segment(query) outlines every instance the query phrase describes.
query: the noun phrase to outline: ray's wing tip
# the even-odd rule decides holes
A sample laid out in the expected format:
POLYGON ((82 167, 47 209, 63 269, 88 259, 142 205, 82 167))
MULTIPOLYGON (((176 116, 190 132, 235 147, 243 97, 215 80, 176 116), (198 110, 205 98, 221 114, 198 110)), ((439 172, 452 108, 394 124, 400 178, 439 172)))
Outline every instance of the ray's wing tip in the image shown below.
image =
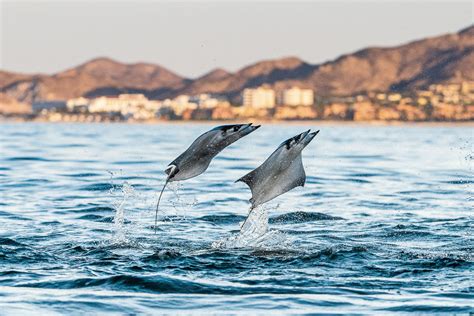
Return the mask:
POLYGON ((311 130, 309 129, 291 138, 292 139, 294 139, 297 143, 301 142, 306 139, 306 138, 311 130))
POLYGON ((253 123, 248 123, 250 124, 245 124, 243 129, 242 132, 246 134, 246 135, 251 133, 253 132, 261 126, 262 125, 253 125, 253 123))
POLYGON ((244 181, 245 176, 243 176, 234 181, 234 183, 241 182, 245 183, 245 179, 244 181))
POLYGON ((310 136, 313 138, 321 131, 319 130, 309 133, 309 137, 310 136))
POLYGON ((247 124, 248 126, 249 127, 253 127, 251 128, 256 129, 262 126, 260 124, 258 125, 252 125, 255 123, 251 122, 247 124))

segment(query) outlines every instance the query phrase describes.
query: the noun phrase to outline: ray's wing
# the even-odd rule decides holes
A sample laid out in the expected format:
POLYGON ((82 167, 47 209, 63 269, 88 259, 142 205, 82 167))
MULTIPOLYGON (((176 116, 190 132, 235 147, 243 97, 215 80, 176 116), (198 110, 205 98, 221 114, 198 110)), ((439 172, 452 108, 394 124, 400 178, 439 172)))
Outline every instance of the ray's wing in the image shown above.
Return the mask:
POLYGON ((248 185, 250 189, 252 194, 252 198, 250 200, 251 203, 253 203, 254 197, 256 193, 257 176, 258 178, 260 171, 260 166, 252 171, 235 181, 236 182, 243 182, 248 185))
POLYGON ((217 132, 217 131, 213 129, 202 134, 192 142, 192 143, 185 151, 182 155, 187 154, 193 154, 202 151, 207 151, 208 149, 209 144, 211 144, 217 132))
MULTIPOLYGON (((211 130, 204 133, 194 140, 192 144, 182 153, 167 166, 175 165, 178 166, 183 163, 185 164, 195 160, 200 157, 207 156, 209 149, 209 144, 211 144, 216 132, 215 130, 211 130)), ((208 163, 213 157, 208 157, 208 163)))
POLYGON ((269 181, 264 182, 265 187, 261 188, 254 193, 258 194, 256 195, 252 192, 253 195, 252 200, 255 201, 254 206, 260 205, 273 199, 291 190, 296 187, 300 186, 304 186, 306 177, 302 162, 302 157, 300 153, 291 163, 288 168, 282 171, 275 177, 269 181))
POLYGON ((296 187, 305 185, 306 176, 302 162, 302 157, 300 153, 291 163, 288 168, 282 171, 276 176, 274 178, 274 174, 264 174, 266 169, 261 166, 236 181, 236 182, 240 181, 245 183, 250 187, 252 194, 250 201, 254 207, 269 201, 282 194, 287 192, 296 187), (272 179, 266 178, 271 177, 272 179))
POLYGON ((281 187, 282 191, 277 196, 291 190, 292 189, 299 186, 304 186, 306 178, 305 171, 302 162, 302 157, 301 152, 298 156, 290 165, 281 175, 281 179, 282 183, 281 187))
POLYGON ((272 168, 269 166, 276 156, 283 145, 283 142, 261 165, 252 171, 235 181, 236 182, 243 182, 248 185, 251 190, 252 196, 250 201, 253 205, 256 200, 256 196, 261 195, 262 190, 269 177, 273 177, 273 174, 269 174, 272 168))

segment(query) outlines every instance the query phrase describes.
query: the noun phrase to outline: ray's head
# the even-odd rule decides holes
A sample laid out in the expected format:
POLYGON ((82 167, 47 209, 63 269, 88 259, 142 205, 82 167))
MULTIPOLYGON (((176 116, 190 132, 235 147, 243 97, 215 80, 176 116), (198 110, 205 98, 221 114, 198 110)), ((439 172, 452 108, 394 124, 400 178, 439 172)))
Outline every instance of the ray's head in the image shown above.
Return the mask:
POLYGON ((220 150, 236 141, 245 136, 251 133, 260 127, 260 125, 253 126, 251 122, 247 124, 238 124, 224 125, 216 127, 210 131, 214 136, 213 145, 220 150))
POLYGON ((284 148, 288 151, 292 151, 299 152, 303 150, 314 138, 319 132, 319 130, 314 132, 311 132, 311 130, 308 130, 291 138, 282 143, 282 148, 284 145, 284 148))
POLYGON ((234 138, 238 139, 247 135, 254 131, 260 127, 260 125, 252 125, 252 123, 247 123, 249 124, 235 124, 218 126, 212 130, 219 132, 219 136, 223 138, 229 138, 234 139, 234 138))

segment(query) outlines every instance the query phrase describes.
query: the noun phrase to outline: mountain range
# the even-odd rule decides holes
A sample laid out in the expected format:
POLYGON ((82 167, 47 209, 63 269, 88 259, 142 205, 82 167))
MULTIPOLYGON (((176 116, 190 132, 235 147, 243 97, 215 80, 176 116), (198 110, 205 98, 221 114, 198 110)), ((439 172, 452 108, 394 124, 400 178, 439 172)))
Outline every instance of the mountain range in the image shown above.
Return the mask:
POLYGON ((341 56, 336 59, 320 64, 312 64, 295 57, 291 57, 257 62, 233 73, 222 69, 216 69, 198 78, 192 79, 182 77, 159 65, 144 63, 126 64, 107 58, 97 58, 78 66, 52 75, 42 74, 23 74, 0 71, 0 101, 7 99, 22 103, 29 103, 39 100, 65 99, 82 96, 92 97, 96 96, 140 92, 155 100, 185 94, 212 93, 224 95, 234 101, 244 88, 266 84, 278 90, 293 86, 312 88, 318 96, 343 96, 370 91, 407 90, 425 87, 434 83, 458 82, 466 80, 474 81, 474 24, 456 33, 427 38, 394 47, 371 47, 341 56))

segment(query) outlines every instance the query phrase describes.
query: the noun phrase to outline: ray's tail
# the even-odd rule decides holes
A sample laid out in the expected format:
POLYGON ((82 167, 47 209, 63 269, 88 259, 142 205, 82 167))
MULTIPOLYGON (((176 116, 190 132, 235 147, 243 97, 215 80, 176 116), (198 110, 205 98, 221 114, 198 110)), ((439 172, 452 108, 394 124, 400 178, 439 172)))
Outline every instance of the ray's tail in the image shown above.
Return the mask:
POLYGON ((154 231, 156 235, 157 229, 157 224, 158 218, 159 206, 162 195, 169 181, 169 177, 168 177, 160 193, 157 204, 155 214, 155 220, 154 231))
POLYGON ((165 171, 168 175, 166 179, 165 183, 162 189, 161 190, 157 203, 155 214, 155 220, 154 231, 156 235, 157 229, 157 224, 158 218, 159 206, 161 199, 163 193, 168 183, 172 177, 176 174, 177 168, 175 165, 170 165, 165 171))

